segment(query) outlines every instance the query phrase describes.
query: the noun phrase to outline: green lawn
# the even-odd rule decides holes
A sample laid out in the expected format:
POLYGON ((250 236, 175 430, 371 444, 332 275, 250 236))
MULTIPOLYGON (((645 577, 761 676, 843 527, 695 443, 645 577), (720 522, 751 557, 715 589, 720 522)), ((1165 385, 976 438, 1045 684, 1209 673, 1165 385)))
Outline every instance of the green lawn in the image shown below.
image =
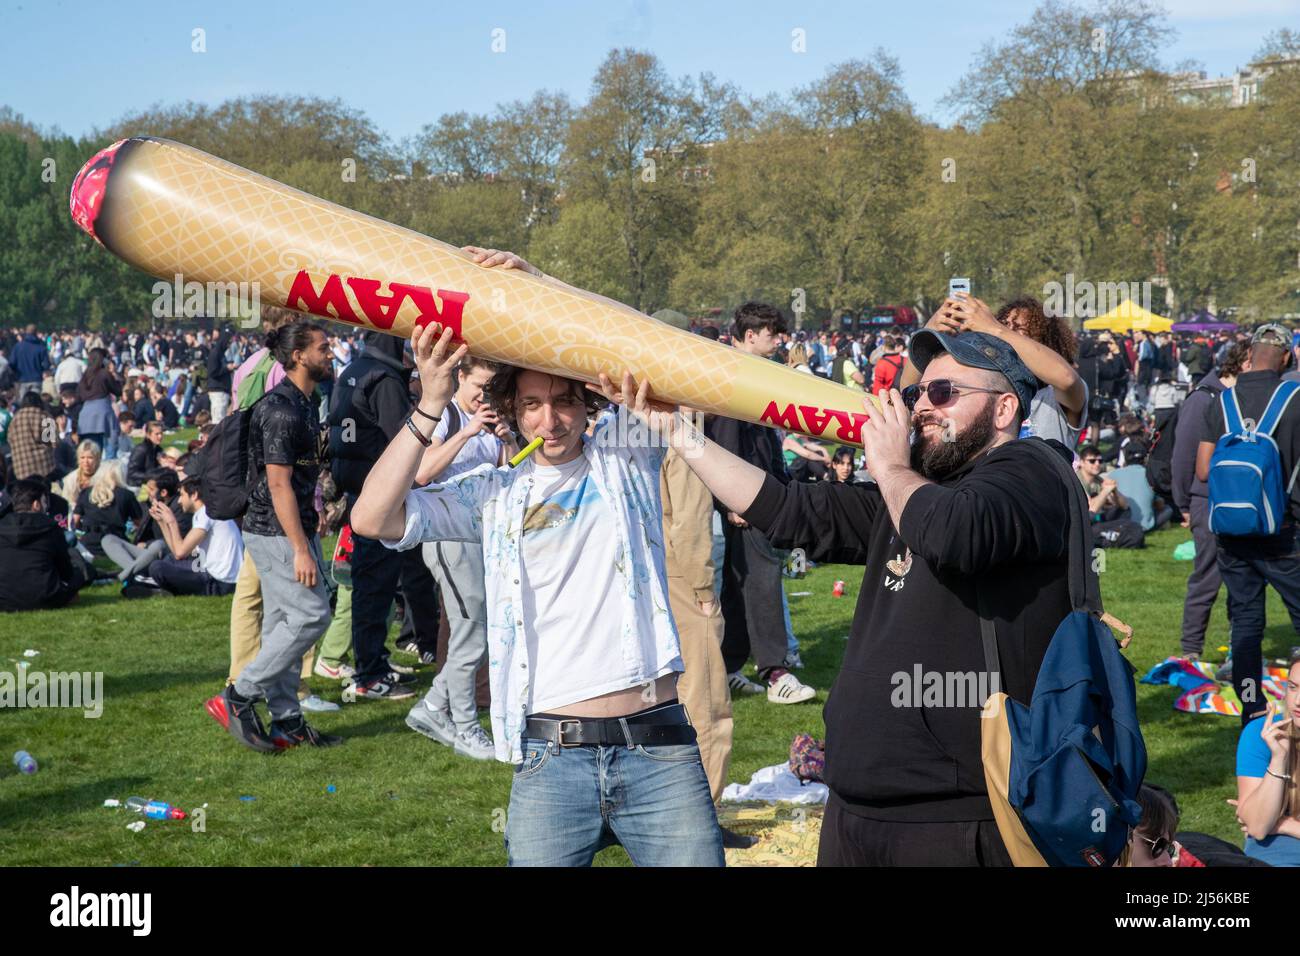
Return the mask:
MULTIPOLYGON (((501 832, 512 770, 506 765, 472 763, 408 730, 402 722, 408 703, 360 701, 335 714, 312 715, 314 724, 348 738, 342 749, 303 750, 269 758, 242 749, 205 714, 201 702, 221 687, 228 663, 228 599, 162 599, 124 603, 113 586, 88 589, 74 608, 0 618, 0 670, 13 671, 25 648, 42 652, 29 665, 38 671, 103 671, 105 709, 100 719, 85 719, 78 710, 0 710, 0 859, 10 864, 112 865, 306 864, 497 865, 504 863, 501 832), (101 807, 104 800, 133 795, 165 800, 189 810, 207 803, 206 832, 193 832, 187 822, 152 822, 139 834, 126 830, 134 815, 101 807), (20 747, 34 753, 42 768, 34 777, 18 776, 9 759, 20 747)), ((821 706, 841 658, 861 577, 861 569, 830 566, 786 584, 787 593, 811 591, 790 601, 806 664, 801 677, 821 690, 816 703, 778 708, 754 697, 737 701, 732 779, 743 782, 758 768, 784 760, 794 733, 822 735, 821 706), (829 596, 836 577, 847 583, 844 599, 829 596)), ((1235 840, 1240 836, 1224 799, 1234 794, 1233 758, 1238 726, 1236 719, 1185 715, 1172 710, 1173 688, 1138 686, 1139 708, 1150 755, 1149 779, 1175 791, 1183 810, 1183 826, 1235 840)), ((1110 553, 1102 582, 1108 610, 1136 628, 1128 655, 1140 672, 1177 650, 1184 581, 1191 564, 1173 562, 1171 552, 1187 533, 1177 529, 1150 536, 1147 551, 1110 553)), ((1279 601, 1271 596, 1265 653, 1282 657, 1295 640, 1279 601)), ((1227 638, 1221 601, 1207 642, 1211 658, 1227 638)), ((627 863, 626 855, 616 848, 602 852, 599 864, 627 863)), ((338 685, 314 678, 315 690, 337 701, 338 685)), ((419 687, 426 687, 432 670, 425 668, 419 687)))

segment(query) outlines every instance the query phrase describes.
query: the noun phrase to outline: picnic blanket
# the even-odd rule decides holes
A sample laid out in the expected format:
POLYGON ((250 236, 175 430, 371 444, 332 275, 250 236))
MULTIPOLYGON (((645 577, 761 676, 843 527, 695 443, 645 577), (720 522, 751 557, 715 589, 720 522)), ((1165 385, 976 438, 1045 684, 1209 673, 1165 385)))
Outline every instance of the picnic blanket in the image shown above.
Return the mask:
MULTIPOLYGON (((1176 710, 1196 714, 1214 714, 1239 717, 1242 711, 1241 703, 1231 683, 1221 683, 1214 679, 1215 665, 1202 661, 1189 661, 1172 655, 1151 669, 1140 681, 1147 684, 1168 684, 1177 688, 1180 692, 1173 705, 1176 710)), ((1284 666, 1266 666, 1263 677, 1263 689, 1267 700, 1280 701, 1284 695, 1287 672, 1284 666)))

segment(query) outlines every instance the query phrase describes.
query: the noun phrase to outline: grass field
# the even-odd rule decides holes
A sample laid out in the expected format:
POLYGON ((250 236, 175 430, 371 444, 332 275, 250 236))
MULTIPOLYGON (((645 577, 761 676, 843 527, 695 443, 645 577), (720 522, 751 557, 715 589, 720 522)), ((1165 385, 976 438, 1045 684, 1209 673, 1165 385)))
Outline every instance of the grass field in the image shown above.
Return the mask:
MULTIPOLYGON (((408 730, 402 722, 408 702, 359 701, 334 714, 311 715, 314 724, 347 737, 344 747, 322 751, 303 749, 270 759, 242 749, 204 713, 201 702, 221 687, 228 663, 228 599, 189 598, 124 602, 113 587, 92 587, 69 609, 0 618, 0 670, 14 671, 26 648, 41 651, 29 664, 38 671, 103 671, 105 710, 97 720, 71 710, 0 710, 0 859, 8 864, 141 865, 497 865, 505 862, 500 831, 510 786, 510 766, 471 762, 408 730), (103 800, 134 795, 164 800, 187 810, 206 805, 206 832, 193 832, 187 822, 150 822, 142 833, 126 830, 135 815, 102 807, 103 800), (19 776, 9 758, 20 747, 34 754, 42 767, 34 777, 19 776)), ((813 592, 790 602, 806 665, 800 677, 820 690, 816 703, 777 707, 753 698, 737 700, 732 780, 746 781, 757 768, 785 760, 792 735, 804 731, 822 736, 821 707, 840 662, 861 577, 861 568, 825 566, 786 584, 787 593, 813 592), (837 577, 848 585, 844 599, 830 596, 837 577)), ((1173 711, 1173 688, 1138 685, 1140 715, 1150 754, 1149 779, 1175 791, 1183 810, 1183 826, 1237 841, 1240 835, 1224 799, 1235 794, 1233 767, 1238 721, 1173 711)), ((1191 564, 1172 561, 1171 551, 1188 533, 1176 529, 1151 535, 1145 552, 1111 552, 1102 580, 1107 609, 1136 628, 1128 656, 1140 672, 1177 650, 1184 582, 1191 564)), ((1295 640, 1279 601, 1271 594, 1265 654, 1282 657, 1295 640)), ((1210 657, 1227 639, 1221 599, 1207 644, 1210 657)), ((627 864, 622 849, 612 848, 599 856, 599 865, 627 864)), ((314 690, 338 701, 338 684, 314 678, 314 690)), ((426 687, 433 671, 425 668, 418 688, 426 687)))

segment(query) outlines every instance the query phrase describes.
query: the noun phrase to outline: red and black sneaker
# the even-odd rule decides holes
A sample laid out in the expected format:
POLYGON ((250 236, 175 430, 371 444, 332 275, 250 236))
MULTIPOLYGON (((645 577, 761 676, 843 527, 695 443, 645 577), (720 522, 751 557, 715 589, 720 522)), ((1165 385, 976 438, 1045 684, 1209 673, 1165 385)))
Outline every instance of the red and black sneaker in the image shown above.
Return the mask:
POLYGON ((304 744, 319 747, 330 747, 342 744, 345 740, 340 736, 321 733, 306 723, 303 717, 299 716, 295 719, 287 721, 272 721, 270 739, 277 748, 287 749, 304 744))
POLYGON ((253 701, 232 698, 233 684, 205 702, 205 710, 237 740, 251 749, 264 753, 278 753, 279 749, 267 735, 256 712, 253 701))

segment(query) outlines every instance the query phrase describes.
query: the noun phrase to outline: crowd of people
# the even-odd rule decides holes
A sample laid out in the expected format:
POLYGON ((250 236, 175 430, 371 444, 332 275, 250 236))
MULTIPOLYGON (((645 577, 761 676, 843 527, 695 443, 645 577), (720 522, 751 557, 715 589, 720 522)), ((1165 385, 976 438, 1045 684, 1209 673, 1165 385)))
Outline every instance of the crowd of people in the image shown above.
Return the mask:
MULTIPOLYGON (((865 566, 845 657, 825 708, 827 808, 818 861, 825 865, 900 864, 1009 865, 981 768, 978 713, 965 708, 910 710, 891 704, 891 677, 919 662, 944 673, 981 670, 978 636, 992 619, 1005 693, 1027 703, 1054 628, 1072 607, 1067 575, 1072 491, 1024 439, 1041 439, 1075 470, 1086 499, 1092 547, 1142 547, 1146 533, 1172 523, 1190 528, 1196 548, 1183 619, 1182 653, 1194 661, 1204 652, 1210 609, 1224 583, 1231 623, 1230 675, 1243 708, 1235 803, 1250 859, 1300 865, 1300 803, 1294 741, 1300 716, 1300 656, 1292 656, 1285 700, 1270 706, 1261 691, 1264 586, 1279 590, 1299 630, 1300 403, 1288 403, 1300 339, 1277 324, 1221 336, 1077 334, 1028 296, 994 310, 972 296, 952 296, 919 331, 889 328, 852 334, 791 330, 778 307, 746 302, 726 327, 695 330, 744 352, 875 396, 858 450, 713 415, 698 429, 629 374, 593 385, 476 358, 435 324, 405 340, 374 331, 343 337, 289 310, 264 308, 262 334, 39 335, 33 327, 0 341, 0 412, 8 491, 0 510, 0 609, 62 607, 95 580, 112 579, 126 596, 231 595, 231 670, 205 710, 243 746, 265 753, 344 742, 306 722, 303 712, 339 709, 307 689, 309 674, 340 682, 340 701, 408 700, 407 727, 465 758, 515 764, 505 842, 512 865, 583 865, 615 841, 639 864, 721 865, 724 848, 747 842, 716 822, 732 749, 732 697, 752 693, 779 707, 812 701, 781 581, 787 555, 798 548, 808 560, 865 566), (1271 437, 1287 488, 1266 535, 1230 535, 1216 516, 1215 450, 1242 428, 1271 437), (231 413, 244 423, 248 471, 238 516, 229 518, 228 496, 215 477, 231 445, 211 437, 231 413), (609 440, 619 415, 651 422, 667 448, 609 440), (440 668, 425 695, 415 696, 416 671, 392 658, 394 646, 440 668), (200 429, 189 449, 162 448, 168 431, 185 422, 200 429), (337 530, 338 546, 327 559, 320 541, 337 530), (403 628, 390 648, 393 615, 400 610, 403 628)), ((1233 850, 1178 831, 1175 796, 1148 784, 1128 857, 1135 866, 1225 862, 1233 850)), ((483 267, 538 271, 516 255, 468 247, 483 267)))

